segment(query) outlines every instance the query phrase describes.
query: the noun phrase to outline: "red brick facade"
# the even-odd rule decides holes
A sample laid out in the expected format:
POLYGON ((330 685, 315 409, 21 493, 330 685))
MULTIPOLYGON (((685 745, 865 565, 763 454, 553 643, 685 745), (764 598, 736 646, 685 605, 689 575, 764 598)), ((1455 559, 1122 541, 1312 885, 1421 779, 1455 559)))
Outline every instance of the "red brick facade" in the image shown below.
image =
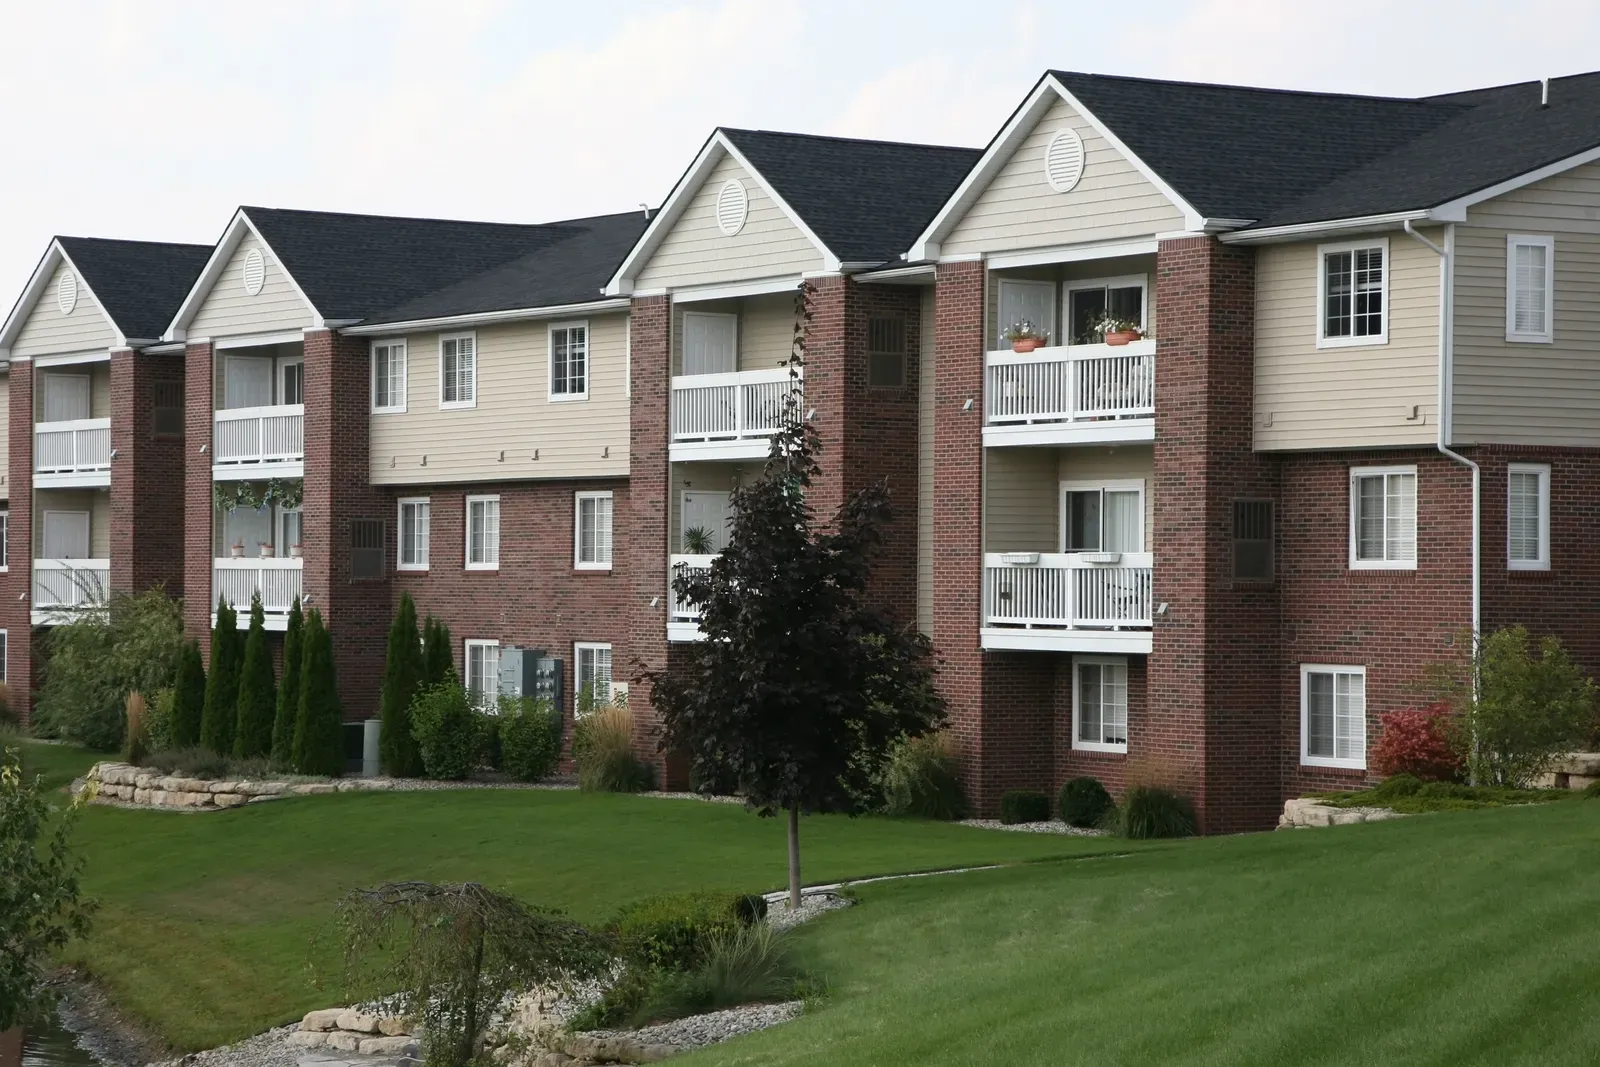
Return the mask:
POLYGON ((8 703, 12 713, 25 724, 30 718, 37 673, 31 622, 32 585, 31 532, 33 455, 34 369, 32 362, 12 360, 9 371, 8 430, 8 568, 0 578, 0 627, 7 632, 5 674, 8 703))
POLYGON ((187 635, 198 639, 209 666, 209 642, 204 636, 209 633, 215 600, 212 594, 213 565, 215 548, 212 462, 214 383, 214 352, 210 343, 187 344, 184 357, 185 377, 185 422, 183 486, 184 496, 184 624, 187 635))
POLYGON ((112 590, 135 591, 160 585, 172 596, 182 596, 184 588, 184 532, 185 486, 180 474, 185 464, 185 435, 156 433, 157 391, 174 391, 180 404, 184 391, 185 367, 181 356, 154 356, 121 349, 111 352, 111 445, 115 453, 110 490, 110 578, 112 590))

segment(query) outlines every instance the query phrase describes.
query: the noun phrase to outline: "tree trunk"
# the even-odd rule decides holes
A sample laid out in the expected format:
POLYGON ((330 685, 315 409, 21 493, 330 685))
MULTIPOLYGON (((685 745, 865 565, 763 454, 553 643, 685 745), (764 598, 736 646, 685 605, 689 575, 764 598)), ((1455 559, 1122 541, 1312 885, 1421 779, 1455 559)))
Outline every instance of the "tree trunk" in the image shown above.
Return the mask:
POLYGON ((801 905, 801 887, 799 841, 799 811, 797 803, 791 802, 789 807, 788 832, 788 865, 789 887, 789 905, 791 909, 798 909, 801 905))
POLYGON ((477 927, 477 938, 474 950, 473 963, 464 1003, 463 1031, 457 1053, 456 1067, 467 1067, 477 1054, 476 1041, 479 1025, 478 1003, 480 980, 485 948, 484 944, 486 932, 480 921, 477 927))

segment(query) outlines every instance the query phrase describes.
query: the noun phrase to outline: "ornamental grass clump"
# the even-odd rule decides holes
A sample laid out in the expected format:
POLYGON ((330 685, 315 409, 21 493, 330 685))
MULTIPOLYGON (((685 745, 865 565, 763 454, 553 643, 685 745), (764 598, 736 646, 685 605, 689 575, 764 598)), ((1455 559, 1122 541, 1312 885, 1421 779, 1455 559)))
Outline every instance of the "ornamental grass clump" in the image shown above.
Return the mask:
POLYGON ((628 1022, 635 1027, 698 1015, 747 1004, 772 1003, 795 999, 802 976, 787 935, 764 923, 712 934, 703 962, 693 970, 660 976, 628 1022))
POLYGON ((587 791, 642 792, 654 786, 654 771, 638 759, 632 748, 632 718, 627 708, 606 704, 577 719, 573 727, 572 755, 578 771, 580 788, 587 791))
POLYGON ((966 796, 958 775, 956 760, 944 735, 936 733, 920 737, 903 739, 892 748, 883 773, 882 786, 885 813, 897 816, 913 816, 950 821, 965 819, 969 810, 966 796))
POLYGON ((1188 798, 1170 790, 1156 786, 1136 785, 1129 788, 1122 805, 1114 810, 1110 818, 1116 833, 1131 839, 1178 838, 1193 836, 1197 833, 1197 818, 1193 804, 1188 798))

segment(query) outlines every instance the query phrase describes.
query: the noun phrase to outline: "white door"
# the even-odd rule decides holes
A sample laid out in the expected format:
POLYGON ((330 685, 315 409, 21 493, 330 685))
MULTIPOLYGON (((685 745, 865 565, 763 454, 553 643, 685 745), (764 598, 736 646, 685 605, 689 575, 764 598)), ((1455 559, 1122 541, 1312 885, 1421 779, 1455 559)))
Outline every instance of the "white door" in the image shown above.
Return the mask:
MULTIPOLYGON (((728 523, 730 515, 730 494, 725 491, 685 491, 682 495, 682 504, 680 518, 680 534, 697 529, 705 532, 711 554, 720 553, 727 547, 728 523)), ((684 552, 689 555, 688 546, 684 545, 684 552)))
POLYGON ((91 415, 91 380, 89 375, 45 372, 42 376, 43 422, 56 422, 89 419, 91 415))
POLYGON ((45 511, 43 515, 42 537, 44 558, 53 560, 80 559, 90 559, 90 516, 89 512, 67 511, 45 511))
POLYGON ((730 373, 736 370, 737 320, 736 315, 686 312, 684 316, 683 373, 687 375, 730 373))
POLYGON ((1056 284, 1052 282, 1002 279, 999 283, 998 318, 995 327, 997 343, 1002 347, 1008 346, 1003 336, 1013 326, 1025 320, 1031 323, 1036 333, 1042 334, 1050 345, 1059 344, 1055 332, 1056 284))
POLYGON ((294 405, 303 404, 304 360, 282 361, 279 365, 279 380, 278 403, 282 405, 294 405))
POLYGON ((265 357, 228 356, 225 363, 224 408, 232 409, 272 405, 273 373, 273 359, 265 357))

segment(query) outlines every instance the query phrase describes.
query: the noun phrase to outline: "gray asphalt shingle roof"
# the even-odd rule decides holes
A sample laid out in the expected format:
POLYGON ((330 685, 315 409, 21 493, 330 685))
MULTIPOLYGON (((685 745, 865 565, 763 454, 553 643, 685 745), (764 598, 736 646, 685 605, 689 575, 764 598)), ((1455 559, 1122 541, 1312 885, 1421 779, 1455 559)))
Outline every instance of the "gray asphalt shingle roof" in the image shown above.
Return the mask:
POLYGON ((160 337, 203 269, 213 250, 209 245, 133 241, 62 236, 56 239, 125 338, 150 340, 160 337))

